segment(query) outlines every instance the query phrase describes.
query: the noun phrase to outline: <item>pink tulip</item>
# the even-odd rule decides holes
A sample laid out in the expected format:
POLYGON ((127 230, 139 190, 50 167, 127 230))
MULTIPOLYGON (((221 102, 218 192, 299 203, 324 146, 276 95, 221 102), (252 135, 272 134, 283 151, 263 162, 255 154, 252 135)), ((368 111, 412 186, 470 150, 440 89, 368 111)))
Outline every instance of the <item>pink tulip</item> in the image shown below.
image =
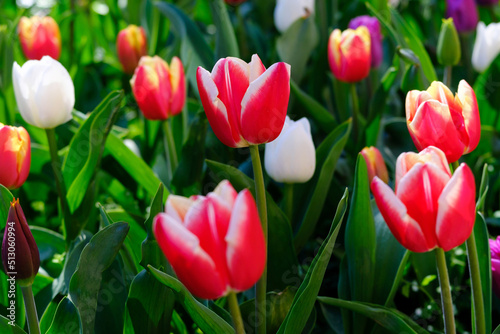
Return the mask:
POLYGON ((119 32, 116 43, 117 45, 117 53, 125 73, 132 74, 137 66, 141 57, 147 55, 147 38, 144 29, 135 25, 130 25, 119 32))
POLYGON ((30 18, 26 17, 21 17, 18 27, 18 33, 23 52, 27 59, 34 60, 39 60, 44 56, 49 56, 58 61, 61 51, 61 36, 59 26, 52 17, 46 17, 34 16, 30 18))
POLYGON ((371 146, 372 147, 365 147, 361 152, 361 154, 365 160, 367 166, 369 181, 371 182, 375 176, 377 176, 386 183, 390 182, 389 181, 388 171, 383 158, 379 150, 375 147, 371 146))
POLYGON ((396 179, 395 192, 376 176, 371 183, 371 189, 379 209, 392 233, 403 246, 413 252, 426 252, 438 247, 448 251, 464 242, 471 234, 475 220, 475 184, 474 177, 469 167, 465 164, 461 164, 452 176, 444 153, 436 147, 429 146, 418 154, 411 152, 402 154, 398 157, 396 165, 396 179))
POLYGON ((265 241, 257 209, 255 202, 249 190, 245 189, 238 194, 227 180, 220 183, 214 191, 205 196, 196 196, 189 198, 171 195, 167 198, 166 213, 160 213, 155 217, 153 229, 158 242, 180 281, 197 297, 207 299, 216 299, 226 295, 230 292, 237 292, 246 290, 253 286, 262 275, 266 261, 266 250, 265 241))
POLYGON ((492 274, 492 287, 495 294, 500 298, 500 236, 495 240, 489 240, 489 243, 491 251, 492 274))
POLYGON ((161 58, 157 56, 151 57, 147 56, 143 56, 140 60, 133 76, 130 81, 133 93, 139 107, 147 119, 154 120, 165 120, 169 117, 179 114, 182 110, 185 102, 186 96, 185 77, 182 63, 179 58, 173 56, 170 66, 161 58))
POLYGON ((290 65, 282 62, 274 64, 266 70, 260 59, 257 55, 253 55, 250 63, 246 63, 240 59, 231 57, 220 59, 216 64, 211 73, 198 66, 197 81, 201 100, 209 122, 215 134, 221 142, 230 147, 245 147, 270 142, 277 138, 284 125, 290 93, 290 65))
POLYGON ((26 180, 28 176, 30 168, 31 154, 30 138, 28 132, 22 127, 16 127, 6 126, 0 123, 0 184, 10 189, 19 188, 26 180))
POLYGON ((477 101, 474 91, 466 81, 460 80, 458 92, 454 97, 449 88, 440 82, 433 82, 426 91, 413 90, 408 93, 406 99, 406 116, 408 129, 415 145, 419 151, 429 146, 435 146, 444 151, 449 163, 457 161, 461 156, 474 150, 479 143, 481 130, 477 101))

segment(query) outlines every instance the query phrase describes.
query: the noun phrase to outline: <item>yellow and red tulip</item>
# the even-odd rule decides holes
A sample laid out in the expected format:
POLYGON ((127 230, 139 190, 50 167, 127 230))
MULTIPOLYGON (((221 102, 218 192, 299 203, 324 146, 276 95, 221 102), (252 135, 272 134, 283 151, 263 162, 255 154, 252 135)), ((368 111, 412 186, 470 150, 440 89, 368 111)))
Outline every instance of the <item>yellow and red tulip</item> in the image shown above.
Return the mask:
POLYGON ((61 36, 58 24, 55 21, 52 17, 46 17, 34 16, 30 18, 26 17, 21 17, 18 27, 18 33, 23 52, 27 59, 34 60, 39 60, 46 55, 58 60, 61 52, 61 36))
POLYGON ((429 88, 425 91, 414 90, 409 92, 406 98, 406 116, 408 129, 415 145, 419 151, 429 146, 435 146, 444 151, 449 163, 457 161, 461 156, 474 150, 479 143, 481 130, 478 107, 476 97, 472 87, 463 79, 459 84, 458 93, 454 96, 449 89, 442 82, 433 82, 429 88))
POLYGON ((185 102, 186 96, 185 78, 183 66, 179 58, 173 57, 170 66, 161 58, 157 56, 151 57, 145 56, 140 59, 139 64, 130 82, 131 84, 133 93, 139 107, 147 119, 154 120, 165 120, 169 117, 179 114, 182 110, 185 102))
POLYGON ((132 74, 139 63, 141 57, 147 55, 147 40, 144 29, 135 25, 129 25, 128 27, 120 31, 117 38, 117 49, 118 57, 125 73, 132 74))
POLYGON ((395 192, 378 177, 374 177, 371 185, 371 189, 379 209, 393 235, 404 247, 414 252, 425 252, 438 248, 448 251, 464 242, 470 235, 474 225, 476 212, 475 205, 475 181, 472 172, 468 166, 462 163, 456 170, 452 177, 445 154, 438 148, 431 146, 418 153, 403 153, 398 157, 396 165, 396 179, 395 192))
POLYGON ((290 65, 282 62, 276 63, 266 69, 257 55, 253 55, 250 63, 246 63, 240 59, 231 57, 220 59, 214 67, 211 73, 198 66, 197 81, 201 100, 209 122, 215 134, 221 142, 230 147, 245 147, 270 142, 277 138, 283 127, 286 116, 290 92, 290 65))
POLYGON ((28 132, 22 127, 16 127, 6 126, 0 123, 0 159, 1 163, 0 174, 0 184, 10 189, 19 188, 26 180, 29 174, 31 158, 31 153, 30 138, 28 132))
POLYGON ((371 182, 375 176, 379 177, 383 181, 388 184, 389 178, 387 168, 385 164, 384 160, 379 150, 375 147, 371 146, 372 147, 365 147, 361 152, 361 154, 365 160, 367 166, 369 181, 371 182))
POLYGON ((227 180, 220 183, 214 191, 204 196, 195 196, 188 198, 172 195, 167 198, 166 213, 160 213, 155 217, 153 228, 156 239, 179 279, 196 297, 207 299, 214 299, 224 296, 230 292, 237 292, 247 290, 255 284, 262 274, 266 263, 266 250, 265 241, 257 209, 255 202, 249 190, 245 189, 238 194, 227 180))
POLYGON ((348 29, 342 32, 336 28, 330 35, 328 47, 328 56, 330 68, 334 76, 341 81, 351 83, 357 82, 367 77, 370 71, 371 63, 371 39, 369 31, 367 27, 363 25, 354 30, 348 29))

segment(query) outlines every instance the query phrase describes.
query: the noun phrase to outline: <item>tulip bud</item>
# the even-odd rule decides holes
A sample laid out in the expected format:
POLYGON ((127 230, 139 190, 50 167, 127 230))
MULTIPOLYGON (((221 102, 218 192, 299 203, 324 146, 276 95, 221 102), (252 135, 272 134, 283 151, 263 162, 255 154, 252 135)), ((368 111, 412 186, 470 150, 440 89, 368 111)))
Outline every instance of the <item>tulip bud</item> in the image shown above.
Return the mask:
POLYGON ((154 120, 165 120, 169 117, 177 115, 182 111, 186 97, 186 92, 184 71, 182 63, 179 58, 175 57, 172 60, 170 66, 162 59, 157 56, 151 57, 145 56, 141 58, 132 78, 130 81, 133 93, 139 107, 147 119, 154 120))
POLYGON ((226 179, 218 185, 214 191, 204 196, 196 196, 189 198, 173 195, 168 196, 166 207, 166 213, 160 213, 154 218, 153 229, 157 242, 167 258, 179 279, 191 293, 200 298, 207 299, 216 299, 224 296, 231 292, 237 292, 246 290, 252 287, 262 275, 266 261, 266 245, 256 205, 254 200, 249 190, 245 189, 238 194, 226 179))
POLYGON ((61 37, 58 24, 50 17, 44 17, 34 16, 30 18, 21 17, 18 27, 18 33, 24 55, 29 59, 35 60, 39 60, 44 56, 49 56, 56 60, 59 59, 61 48, 61 37))
POLYGON ((495 240, 489 240, 489 244, 491 251, 491 256, 492 276, 492 287, 494 292, 499 299, 500 297, 500 236, 495 240))
POLYGON ((75 89, 71 78, 67 70, 57 61, 48 56, 44 56, 41 60, 29 60, 21 67, 14 61, 12 76, 15 95, 18 107, 22 117, 28 123, 37 127, 47 129, 54 128, 72 119, 72 112, 75 102, 75 89))
POLYGON ((129 74, 133 74, 135 69, 137 66, 141 57, 147 55, 147 39, 143 28, 135 25, 129 25, 128 27, 120 31, 117 38, 117 51, 120 62, 121 63, 125 73, 129 74))
POLYGON ((361 26, 365 26, 368 30, 370 34, 371 56, 371 67, 377 67, 381 64, 383 57, 382 35, 381 34, 380 24, 377 18, 366 15, 362 16, 358 16, 350 21, 348 27, 351 29, 355 29, 361 26))
POLYGON ((487 27, 483 22, 479 22, 477 26, 476 38, 473 49, 471 62, 475 70, 479 72, 483 72, 490 67, 491 64, 500 52, 500 23, 490 23, 487 27))
POLYGON ((221 142, 230 147, 245 147, 270 142, 277 138, 283 127, 286 116, 290 92, 290 65, 282 62, 274 64, 266 69, 257 55, 253 55, 250 63, 246 63, 240 59, 232 57, 220 59, 216 64, 211 73, 198 66, 197 81, 201 100, 209 122, 215 134, 221 142))
POLYGON ((459 84, 458 91, 455 96, 451 92, 443 83, 435 81, 426 91, 413 90, 408 93, 406 99, 406 116, 408 129, 415 145, 419 151, 429 146, 435 146, 444 151, 449 163, 457 161, 461 156, 474 150, 480 141, 481 129, 477 101, 474 91, 466 81, 462 80, 459 84))
POLYGON ((375 176, 379 177, 386 185, 389 181, 388 171, 383 158, 379 150, 375 147, 371 146, 372 147, 365 147, 361 152, 361 154, 365 160, 367 166, 369 182, 371 182, 375 176))
POLYGON ((315 1, 313 0, 278 0, 274 12, 274 17, 275 25, 277 29, 280 33, 284 34, 292 24, 299 19, 307 17, 314 13, 315 1))
POLYGON ((314 173, 316 164, 316 156, 315 147, 312 138, 309 121, 305 117, 296 122, 293 121, 287 116, 281 133, 276 140, 266 144, 265 153, 265 168, 270 177, 277 182, 292 183, 304 183, 311 179, 314 173))
POLYGON ((0 184, 10 189, 15 189, 20 187, 26 180, 28 176, 30 168, 31 154, 30 138, 28 132, 22 127, 16 127, 6 126, 0 123, 0 159, 1 163, 0 174, 0 184))
POLYGON ((370 34, 368 30, 365 26, 359 26, 356 30, 348 29, 342 32, 338 29, 335 29, 330 36, 328 47, 328 56, 330 68, 334 76, 341 81, 351 83, 357 82, 365 78, 369 75, 371 63, 371 53, 370 34))
POLYGON ((478 22, 478 11, 476 6, 473 0, 447 0, 446 11, 446 18, 453 18, 457 31, 461 33, 468 32, 474 30, 478 22))
POLYGON ((448 66, 452 66, 457 65, 460 60, 461 56, 460 40, 452 18, 447 19, 443 19, 437 47, 437 55, 438 61, 441 65, 448 66))
POLYGON ((438 248, 448 251, 465 242, 470 235, 474 226, 476 213, 475 204, 475 181, 472 172, 468 166, 463 163, 451 174, 445 154, 436 147, 430 146, 417 154, 413 152, 403 153, 398 157, 396 164, 396 182, 394 191, 378 177, 374 177, 371 185, 371 189, 380 212, 394 236, 404 247, 414 252, 425 252, 438 248))
POLYGON ((12 278, 15 278, 17 283, 22 287, 28 286, 32 284, 39 269, 40 263, 39 251, 28 225, 19 201, 15 199, 11 202, 2 245, 2 260, 5 272, 12 278))

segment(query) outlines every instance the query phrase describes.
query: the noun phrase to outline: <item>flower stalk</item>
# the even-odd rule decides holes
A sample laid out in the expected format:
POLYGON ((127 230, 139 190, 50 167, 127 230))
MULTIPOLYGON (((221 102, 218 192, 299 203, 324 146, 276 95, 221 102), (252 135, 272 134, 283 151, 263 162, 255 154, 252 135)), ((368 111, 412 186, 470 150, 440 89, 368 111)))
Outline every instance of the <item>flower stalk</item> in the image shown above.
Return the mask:
POLYGON ((436 248, 435 251, 437 269, 441 292, 442 307, 446 334, 456 334, 455 323, 453 309, 453 303, 452 299, 448 272, 446 262, 445 253, 442 248, 436 248))

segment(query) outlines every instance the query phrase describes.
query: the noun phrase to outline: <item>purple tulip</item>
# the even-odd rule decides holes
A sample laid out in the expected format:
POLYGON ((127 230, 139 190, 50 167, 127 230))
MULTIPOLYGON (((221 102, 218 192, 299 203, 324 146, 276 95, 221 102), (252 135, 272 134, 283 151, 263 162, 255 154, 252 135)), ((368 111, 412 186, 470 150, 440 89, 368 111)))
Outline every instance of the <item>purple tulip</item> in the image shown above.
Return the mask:
POLYGON ((365 15, 363 16, 359 16, 355 18, 350 21, 348 27, 351 29, 355 29, 361 26, 365 26, 369 30, 371 38, 371 67, 378 67, 382 61, 383 55, 382 42, 382 38, 379 21, 376 18, 365 15))
POLYGON ((492 285, 494 293, 500 298, 500 236, 495 240, 489 240, 489 243, 491 251, 492 273, 492 285))
POLYGON ((499 2, 499 0, 476 0, 476 2, 478 5, 487 6, 497 5, 499 2))
POLYGON ((478 11, 474 0, 447 0, 447 4, 446 15, 447 18, 453 18, 453 21, 458 32, 468 32, 476 29, 478 22, 478 11))

